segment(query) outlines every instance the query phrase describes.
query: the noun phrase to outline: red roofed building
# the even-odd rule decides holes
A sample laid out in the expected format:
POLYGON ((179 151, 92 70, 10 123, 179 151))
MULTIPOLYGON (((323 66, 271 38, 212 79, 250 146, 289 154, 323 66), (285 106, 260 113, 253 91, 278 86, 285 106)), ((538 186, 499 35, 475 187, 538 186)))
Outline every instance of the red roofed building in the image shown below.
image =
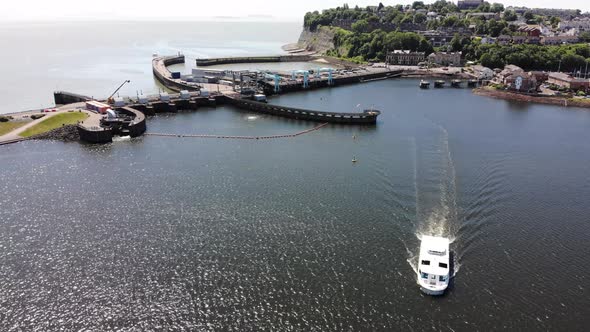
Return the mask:
POLYGON ((540 37, 541 35, 541 31, 539 27, 534 25, 528 25, 526 26, 521 26, 518 28, 518 32, 520 32, 526 34, 526 36, 531 37, 540 37))

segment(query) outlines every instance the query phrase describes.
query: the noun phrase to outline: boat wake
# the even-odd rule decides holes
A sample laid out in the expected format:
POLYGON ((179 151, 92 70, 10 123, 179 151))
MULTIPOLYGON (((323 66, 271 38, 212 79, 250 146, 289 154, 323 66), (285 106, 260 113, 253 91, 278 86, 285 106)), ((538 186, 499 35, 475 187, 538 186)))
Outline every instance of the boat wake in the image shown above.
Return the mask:
POLYGON ((129 136, 114 136, 112 139, 113 142, 126 142, 131 140, 131 137, 129 136))
MULTIPOLYGON (((424 235, 436 236, 449 238, 451 245, 455 242, 459 228, 456 185, 456 175, 451 152, 449 147, 448 132, 442 126, 437 126, 437 132, 431 140, 427 139, 419 145, 414 138, 414 181, 416 200, 416 222, 415 235, 419 241, 415 248, 408 249, 408 262, 418 276, 418 255, 420 243, 424 235)), ((455 257, 453 276, 457 273, 460 266, 455 257)))

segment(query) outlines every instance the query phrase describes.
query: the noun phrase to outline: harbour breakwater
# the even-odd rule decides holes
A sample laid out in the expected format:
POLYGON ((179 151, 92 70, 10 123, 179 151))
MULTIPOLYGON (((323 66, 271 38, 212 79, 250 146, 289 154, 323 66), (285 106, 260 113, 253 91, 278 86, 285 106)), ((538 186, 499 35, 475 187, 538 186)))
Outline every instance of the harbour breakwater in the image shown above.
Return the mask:
POLYGON ((196 65, 202 67, 207 66, 227 64, 254 63, 265 63, 288 62, 305 62, 313 60, 313 56, 308 54, 302 54, 300 55, 289 55, 267 56, 241 57, 208 58, 196 59, 196 65))
POLYGON ((181 64, 185 63, 185 55, 178 55, 176 56, 172 56, 156 57, 152 59, 152 71, 156 79, 170 90, 178 92, 182 90, 186 90, 191 91, 199 90, 199 88, 187 83, 177 79, 173 79, 171 73, 166 67, 176 64, 181 64))
POLYGON ((61 91, 55 91, 54 94, 54 103, 57 105, 62 105, 71 104, 75 103, 88 101, 92 100, 92 98, 88 96, 83 95, 69 92, 61 91))
POLYGON ((228 97, 225 101, 229 104, 242 109, 255 112, 300 120, 331 123, 348 124, 375 124, 381 111, 373 110, 367 110, 361 113, 349 113, 331 112, 317 111, 284 106, 275 105, 248 100, 228 97))
MULTIPOLYGON (((274 105, 245 99, 237 92, 232 89, 225 86, 223 91, 218 88, 222 85, 216 84, 200 84, 206 86, 211 93, 209 99, 214 99, 216 103, 229 104, 241 109, 254 112, 301 120, 332 123, 351 124, 375 124, 378 116, 380 112, 376 110, 371 110, 359 113, 324 112, 322 111, 302 109, 291 107, 274 105), (215 92, 215 85, 219 92, 215 92)), ((345 84, 362 82, 363 79, 385 78, 394 77, 399 73, 395 71, 383 70, 365 73, 352 73, 331 79, 324 78, 315 80, 309 82, 307 87, 303 87, 295 81, 289 82, 283 80, 280 84, 279 91, 288 92, 311 88, 327 87, 339 84, 345 84)), ((181 79, 174 79, 167 67, 168 64, 177 63, 182 63, 186 60, 181 54, 180 56, 164 57, 154 58, 152 63, 154 72, 161 83, 167 86, 177 86, 177 84, 183 84, 181 79)), ((262 81, 265 90, 276 88, 273 82, 262 81)))

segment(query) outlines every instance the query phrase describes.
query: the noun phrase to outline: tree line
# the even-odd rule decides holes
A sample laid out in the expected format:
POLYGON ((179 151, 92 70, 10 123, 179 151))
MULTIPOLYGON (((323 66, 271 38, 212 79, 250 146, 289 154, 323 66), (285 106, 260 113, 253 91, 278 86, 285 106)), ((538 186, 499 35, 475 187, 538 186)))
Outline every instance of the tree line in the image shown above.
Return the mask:
MULTIPOLYGON (((336 19, 349 19, 356 20, 350 31, 334 27, 330 27, 334 34, 335 50, 328 51, 330 55, 362 61, 380 62, 385 61, 387 52, 400 49, 423 52, 427 55, 435 51, 461 51, 465 60, 478 62, 487 67, 494 68, 502 68, 508 64, 514 64, 526 70, 559 70, 573 72, 583 69, 590 60, 590 50, 588 44, 549 46, 522 44, 524 45, 513 45, 486 44, 481 42, 481 38, 475 37, 455 35, 449 45, 436 49, 419 33, 398 31, 386 32, 380 29, 369 31, 369 22, 412 23, 423 23, 427 18, 421 18, 422 13, 405 13, 403 5, 387 6, 380 4, 377 8, 369 7, 362 9, 358 7, 351 8, 346 5, 332 9, 307 13, 304 19, 304 26, 314 32, 321 26, 328 26, 336 19)), ((475 17, 461 19, 457 16, 449 15, 439 20, 430 20, 427 24, 433 28, 440 26, 449 27, 468 27, 468 24, 475 24, 475 34, 496 37, 503 34, 510 35, 520 34, 514 25, 507 23, 516 19, 516 14, 504 10, 504 5, 484 3, 474 11, 489 12, 504 12, 502 19, 475 17)), ((412 5, 412 9, 426 9, 443 15, 459 11, 456 5, 449 1, 440 0, 428 5, 416 0, 412 5)), ((537 16, 530 13, 524 13, 525 19, 544 22, 555 25, 559 22, 558 18, 551 18, 537 16)), ((579 35, 582 42, 590 42, 590 33, 585 32, 579 35)))
POLYGON ((551 46, 527 44, 513 45, 486 44, 482 43, 480 38, 462 37, 456 34, 451 41, 449 47, 450 50, 463 52, 463 56, 467 60, 480 62, 484 66, 491 68, 502 68, 506 65, 511 64, 516 65, 526 70, 538 70, 555 71, 559 70, 567 72, 575 72, 580 70, 581 67, 585 72, 586 64, 590 62, 590 47, 587 43, 583 43, 570 45, 559 45, 551 46))
POLYGON ((432 53, 434 50, 430 43, 422 36, 416 33, 410 32, 398 32, 400 31, 387 32, 378 29, 368 33, 354 32, 349 31, 339 28, 334 28, 334 41, 335 49, 328 55, 357 59, 363 61, 381 62, 386 60, 386 52, 400 49, 414 51, 424 52, 428 54, 432 53), (344 54, 337 53, 341 49, 346 50, 344 54))

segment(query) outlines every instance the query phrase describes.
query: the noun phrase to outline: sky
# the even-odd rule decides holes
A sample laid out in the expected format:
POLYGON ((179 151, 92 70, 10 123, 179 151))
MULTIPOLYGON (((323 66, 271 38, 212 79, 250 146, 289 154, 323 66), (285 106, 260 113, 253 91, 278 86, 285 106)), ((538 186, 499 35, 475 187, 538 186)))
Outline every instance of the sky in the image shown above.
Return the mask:
MULTIPOLYGON (((239 18, 251 20, 269 19, 278 20, 301 21, 305 12, 341 6, 345 1, 351 7, 358 5, 362 7, 369 5, 377 5, 380 0, 356 0, 352 1, 338 0, 240 0, 221 1, 185 0, 162 1, 148 0, 102 0, 96 1, 74 0, 11 0, 3 2, 0 14, 0 22, 15 21, 79 20, 96 19, 112 19, 149 20, 153 19, 170 20, 180 19, 187 20, 203 20, 239 18)), ((551 0, 512 0, 508 1, 498 0, 487 0, 491 2, 499 2, 505 5, 522 6, 541 8, 561 8, 580 9, 584 12, 590 11, 590 0, 562 0, 558 2, 551 0)), ((413 2, 406 0, 382 1, 384 5, 408 4, 413 2)), ((426 0, 425 3, 434 2, 426 0)))

